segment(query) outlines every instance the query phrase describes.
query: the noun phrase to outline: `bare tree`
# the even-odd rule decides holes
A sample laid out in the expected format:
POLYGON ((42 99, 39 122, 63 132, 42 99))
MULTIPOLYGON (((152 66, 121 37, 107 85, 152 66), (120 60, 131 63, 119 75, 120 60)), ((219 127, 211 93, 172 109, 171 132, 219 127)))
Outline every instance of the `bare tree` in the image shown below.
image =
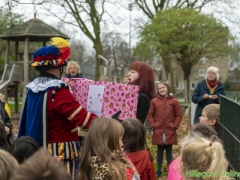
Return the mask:
POLYGON ((93 48, 95 49, 96 53, 96 74, 95 79, 98 79, 100 75, 100 68, 99 68, 102 63, 101 60, 98 59, 98 55, 102 55, 103 53, 100 34, 101 34, 101 30, 100 23, 105 10, 104 8, 105 0, 103 0, 99 3, 96 2, 98 1, 92 0, 87 0, 83 1, 75 0, 49 0, 50 6, 45 6, 52 15, 59 18, 64 23, 72 25, 80 29, 93 43, 93 48), (58 15, 59 11, 52 11, 52 6, 56 7, 55 9, 59 9, 57 7, 62 7, 65 13, 64 16, 61 17, 58 15), (101 6, 103 8, 97 8, 101 6))
POLYGON ((240 44, 238 43, 234 43, 232 46, 233 51, 230 55, 229 62, 229 67, 230 77, 234 78, 238 83, 240 80, 240 70, 239 72, 240 68, 240 44))
POLYGON ((123 76, 123 70, 122 68, 127 66, 131 63, 131 59, 128 52, 130 51, 129 48, 128 43, 126 43, 121 36, 121 34, 115 32, 111 32, 109 33, 104 33, 103 36, 103 43, 102 41, 103 48, 103 52, 104 50, 103 56, 110 61, 110 64, 113 64, 114 69, 110 73, 111 76, 114 71, 114 74, 123 76))

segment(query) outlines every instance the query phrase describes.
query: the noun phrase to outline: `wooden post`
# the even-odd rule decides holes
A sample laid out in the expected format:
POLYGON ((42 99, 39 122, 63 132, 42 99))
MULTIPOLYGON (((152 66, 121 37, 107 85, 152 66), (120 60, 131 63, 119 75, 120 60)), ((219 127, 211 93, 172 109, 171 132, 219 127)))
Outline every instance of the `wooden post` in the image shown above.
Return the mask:
POLYGON ((15 42, 15 61, 18 61, 19 57, 18 59, 18 51, 19 41, 17 39, 15 42))
POLYGON ((29 72, 28 73, 29 69, 29 55, 28 57, 29 51, 28 53, 29 49, 29 37, 25 37, 25 41, 24 54, 24 75, 23 90, 23 100, 22 98, 23 104, 24 104, 26 97, 27 93, 26 86, 28 84, 29 80, 28 76, 29 72))
POLYGON ((10 44, 10 40, 8 39, 6 43, 6 48, 5 61, 5 65, 8 64, 9 64, 9 52, 10 44))
MULTIPOLYGON (((5 65, 8 64, 9 64, 9 54, 10 44, 10 40, 7 40, 6 44, 6 48, 5 61, 5 65)), ((8 89, 8 87, 7 85, 4 89, 4 94, 7 101, 8 98, 8 91, 7 93, 8 89)))
POLYGON ((15 112, 17 115, 18 111, 18 102, 19 104, 18 95, 18 84, 16 84, 14 88, 15 91, 14 92, 15 106, 15 112))

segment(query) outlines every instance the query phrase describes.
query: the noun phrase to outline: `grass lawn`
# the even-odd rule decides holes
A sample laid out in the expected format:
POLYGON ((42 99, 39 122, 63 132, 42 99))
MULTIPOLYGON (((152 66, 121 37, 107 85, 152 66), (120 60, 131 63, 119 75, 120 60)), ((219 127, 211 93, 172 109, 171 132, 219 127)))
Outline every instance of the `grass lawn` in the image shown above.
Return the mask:
MULTIPOLYGON (((8 103, 8 105, 12 112, 13 111, 15 110, 15 105, 11 103, 8 103)), ((18 110, 20 111, 22 108, 22 104, 18 104, 18 110)))

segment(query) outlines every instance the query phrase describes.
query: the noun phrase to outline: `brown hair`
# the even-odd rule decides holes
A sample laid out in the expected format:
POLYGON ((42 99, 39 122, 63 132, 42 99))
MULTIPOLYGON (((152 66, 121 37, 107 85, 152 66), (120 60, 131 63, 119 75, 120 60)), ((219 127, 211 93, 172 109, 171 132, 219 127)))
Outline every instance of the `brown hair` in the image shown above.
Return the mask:
POLYGON ((203 110, 201 110, 205 112, 208 119, 208 120, 212 120, 215 119, 216 121, 215 125, 214 123, 214 127, 217 131, 218 129, 219 120, 220 112, 220 104, 210 104, 206 106, 205 106, 203 110))
POLYGON ((93 167, 91 166, 89 161, 93 156, 97 156, 105 163, 106 163, 111 173, 114 178, 112 179, 119 179, 126 180, 126 168, 125 164, 118 159, 113 156, 113 152, 117 150, 121 152, 121 148, 119 142, 120 137, 124 135, 124 130, 121 124, 115 120, 106 117, 102 117, 97 119, 93 121, 88 131, 87 135, 85 139, 83 148, 80 160, 80 170, 79 179, 90 179, 91 172, 93 167))
MULTIPOLYGON (((164 85, 167 89, 167 94, 169 95, 171 93, 171 89, 168 83, 163 81, 162 82, 160 81, 161 82, 157 85, 160 85, 160 84, 164 85)), ((157 87, 157 94, 160 95, 158 90, 158 86, 157 87)))
POLYGON ((123 146, 124 150, 126 153, 139 151, 142 150, 147 149, 149 152, 149 156, 152 161, 153 161, 153 158, 151 153, 150 152, 146 142, 146 133, 145 129, 143 125, 139 120, 131 118, 127 118, 127 119, 121 122, 122 125, 124 129, 124 133, 125 132, 122 140, 124 145, 123 146))
POLYGON ((0 145, 4 146, 7 150, 9 147, 8 141, 7 140, 7 136, 5 128, 5 126, 1 120, 0 121, 0 145))
POLYGON ((66 169, 60 163, 56 162, 54 158, 50 156, 50 155, 45 149, 41 148, 28 159, 21 164, 10 180, 43 180, 41 179, 48 180, 55 180, 60 179, 67 180, 71 180, 71 178, 66 169))
POLYGON ((101 76, 99 80, 100 81, 109 82, 111 80, 106 76, 101 76))
POLYGON ((139 92, 146 92, 151 100, 154 96, 155 89, 154 84, 154 75, 152 67, 148 64, 143 62, 136 61, 130 66, 130 70, 134 70, 138 72, 139 73, 139 77, 130 84, 134 85, 138 85, 139 87, 139 92))
POLYGON ((191 127, 190 132, 190 136, 195 136, 195 134, 197 134, 205 138, 206 138, 210 139, 213 135, 217 136, 217 134, 215 130, 209 126, 205 124, 198 123, 196 124, 195 124, 191 127))
POLYGON ((10 179, 10 178, 13 174, 15 170, 19 167, 17 160, 9 153, 7 151, 3 150, 0 149, 0 180, 6 180, 10 179))
POLYGON ((32 137, 28 136, 22 136, 18 138, 14 141, 14 142, 10 147, 8 151, 16 158, 19 164, 23 163, 23 162, 31 156, 39 149, 39 145, 38 144, 32 137))

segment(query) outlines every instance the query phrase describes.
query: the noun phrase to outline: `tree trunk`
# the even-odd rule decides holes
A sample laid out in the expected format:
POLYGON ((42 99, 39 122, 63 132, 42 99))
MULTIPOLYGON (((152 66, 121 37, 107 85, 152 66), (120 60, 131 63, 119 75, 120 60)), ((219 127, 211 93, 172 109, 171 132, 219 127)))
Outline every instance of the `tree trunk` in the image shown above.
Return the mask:
POLYGON ((185 79, 184 80, 184 101, 187 105, 190 101, 189 100, 189 95, 190 85, 189 78, 185 79))
POLYGON ((102 45, 100 41, 100 38, 97 38, 99 39, 95 41, 94 44, 94 48, 96 52, 96 67, 95 80, 98 80, 100 78, 101 74, 100 69, 100 65, 103 65, 103 61, 102 59, 98 57, 98 55, 102 55, 103 53, 102 45))
POLYGON ((162 79, 168 81, 171 88, 173 94, 175 93, 174 80, 174 74, 172 65, 171 60, 169 57, 165 57, 164 59, 163 57, 163 64, 165 71, 167 79, 162 79))

